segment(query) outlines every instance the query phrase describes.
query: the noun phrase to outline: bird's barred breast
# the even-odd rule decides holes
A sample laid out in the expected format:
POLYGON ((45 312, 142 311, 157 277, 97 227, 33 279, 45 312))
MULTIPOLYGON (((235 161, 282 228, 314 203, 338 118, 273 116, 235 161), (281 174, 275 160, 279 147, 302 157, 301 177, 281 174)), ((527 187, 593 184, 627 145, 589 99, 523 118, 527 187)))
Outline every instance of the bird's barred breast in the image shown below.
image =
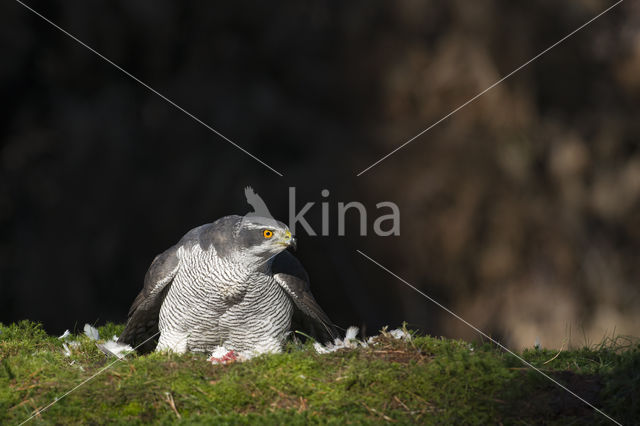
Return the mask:
POLYGON ((180 268, 166 297, 160 313, 160 332, 166 333, 186 335, 188 349, 198 351, 210 351, 219 345, 241 352, 246 351, 270 352, 278 350, 289 328, 293 309, 290 299, 274 279, 266 273, 255 272, 234 263, 226 262, 215 254, 214 249, 202 250, 198 244, 190 250, 181 247, 178 252, 180 259, 180 268))

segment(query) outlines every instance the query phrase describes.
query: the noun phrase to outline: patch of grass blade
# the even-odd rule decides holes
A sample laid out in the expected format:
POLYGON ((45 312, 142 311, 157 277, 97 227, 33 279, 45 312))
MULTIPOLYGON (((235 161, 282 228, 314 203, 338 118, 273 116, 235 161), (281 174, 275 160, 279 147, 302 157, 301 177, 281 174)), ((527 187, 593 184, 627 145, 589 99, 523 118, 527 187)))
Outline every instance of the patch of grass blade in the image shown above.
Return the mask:
MULTIPOLYGON (((264 355, 243 363, 210 365, 203 354, 154 353, 144 356, 132 355, 107 370, 36 417, 35 422, 49 424, 121 423, 136 424, 180 421, 193 424, 228 423, 366 423, 393 422, 402 424, 493 423, 500 422, 520 424, 538 423, 603 422, 604 418, 511 356, 490 345, 423 336, 411 331, 412 340, 397 340, 384 331, 372 346, 318 355, 309 344, 289 342, 282 354, 264 355)), ((40 325, 24 320, 18 324, 0 325, 0 423, 19 423, 114 360, 97 349, 95 343, 81 333, 69 337, 80 342, 67 357, 63 352, 63 341, 45 333, 40 325)), ((640 417, 640 347, 637 340, 619 337, 590 348, 563 351, 525 350, 523 357, 623 423, 629 423, 640 417)), ((107 339, 122 332, 122 325, 108 324, 99 328, 100 336, 107 339)))

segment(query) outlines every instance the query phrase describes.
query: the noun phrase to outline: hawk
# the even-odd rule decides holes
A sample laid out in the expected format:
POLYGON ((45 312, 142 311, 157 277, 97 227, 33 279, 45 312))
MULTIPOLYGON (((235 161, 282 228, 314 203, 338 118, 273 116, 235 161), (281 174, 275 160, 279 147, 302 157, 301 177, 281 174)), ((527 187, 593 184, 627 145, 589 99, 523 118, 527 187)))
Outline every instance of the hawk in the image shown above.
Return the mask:
POLYGON ((129 311, 127 324, 118 341, 135 347, 141 345, 138 351, 167 350, 178 352, 211 352, 223 347, 234 353, 249 355, 280 351, 284 341, 293 330, 298 329, 323 343, 333 341, 337 334, 331 321, 315 300, 310 290, 308 275, 300 263, 286 248, 297 245, 287 225, 272 219, 253 215, 242 216, 232 215, 193 229, 183 236, 178 243, 156 257, 146 273, 143 289, 135 299, 129 311), (157 342, 151 338, 159 331, 159 338, 157 342))

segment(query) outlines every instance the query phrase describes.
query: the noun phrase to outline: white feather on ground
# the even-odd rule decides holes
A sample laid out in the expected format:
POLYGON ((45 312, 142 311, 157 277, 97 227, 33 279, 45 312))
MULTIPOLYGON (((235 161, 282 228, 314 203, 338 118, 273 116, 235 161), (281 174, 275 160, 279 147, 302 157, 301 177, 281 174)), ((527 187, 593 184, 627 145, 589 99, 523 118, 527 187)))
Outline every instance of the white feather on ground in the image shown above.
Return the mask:
MULTIPOLYGON (((224 364, 230 361, 230 359, 227 359, 227 355, 231 352, 223 346, 217 346, 212 352, 207 360, 212 364, 224 364)), ((235 360, 242 361, 249 358, 244 357, 240 357, 235 360)))
POLYGON ((63 343, 63 353, 65 357, 70 357, 71 355, 71 351, 69 347, 66 343, 63 343))
MULTIPOLYGON (((108 356, 113 356, 122 359, 129 353, 133 352, 133 348, 129 345, 123 344, 117 342, 118 337, 114 335, 112 340, 108 340, 103 343, 96 343, 96 346, 104 353, 108 356)), ((68 329, 58 338, 65 341, 62 352, 65 357, 70 357, 73 349, 79 346, 81 342, 75 341, 69 341, 68 337, 73 336, 68 329)), ((84 334, 90 339, 95 341, 99 340, 99 331, 94 327, 89 324, 84 324, 84 334)))
POLYGON ((133 351, 133 349, 130 345, 119 343, 115 340, 109 340, 102 344, 96 343, 96 346, 104 353, 108 356, 114 356, 120 359, 122 359, 127 355, 133 351))
POLYGON ((71 342, 67 342, 63 343, 63 353, 65 357, 67 357, 71 356, 72 350, 73 349, 77 348, 80 344, 80 342, 74 341, 69 341, 71 342))
POLYGON ((97 329, 89 324, 85 324, 84 327, 84 333, 92 340, 99 340, 99 333, 97 329))
POLYGON ((214 358, 221 358, 227 354, 230 351, 223 346, 218 346, 211 354, 210 356, 214 358))
POLYGON ((359 328, 355 326, 352 326, 348 328, 345 335, 345 341, 350 341, 356 339, 356 337, 359 331, 359 328))
MULTIPOLYGON (((376 338, 380 335, 370 337, 367 341, 355 339, 359 331, 358 327, 353 326, 348 328, 344 339, 335 339, 332 344, 324 345, 317 342, 313 345, 317 353, 324 354, 334 352, 340 349, 353 349, 359 347, 367 347, 376 343, 376 338)), ((390 331, 383 331, 383 333, 397 339, 403 339, 410 340, 411 336, 405 329, 395 329, 390 331)))
MULTIPOLYGON (((333 343, 323 345, 317 342, 313 344, 315 351, 320 354, 327 354, 342 349, 354 349, 360 347, 367 347, 374 344, 377 336, 370 337, 367 341, 356 339, 360 329, 355 326, 350 326, 347 330, 343 339, 336 338, 333 343)), ((383 334, 390 336, 396 339, 403 339, 410 340, 411 336, 405 329, 395 329, 390 331, 383 330, 383 334)), ((215 359, 224 359, 225 355, 228 354, 229 350, 221 346, 215 349, 211 354, 210 361, 214 364, 219 363, 215 359)), ((244 353, 239 355, 236 361, 245 361, 261 353, 244 353)))
POLYGON ((359 347, 359 346, 366 347, 369 345, 363 341, 356 340, 356 337, 359 331, 359 327, 351 326, 346 331, 344 339, 336 338, 333 343, 325 345, 315 342, 313 346, 317 353, 324 354, 334 352, 340 349, 353 349, 359 347))
MULTIPOLYGON (((355 326, 351 326, 347 330, 343 339, 336 338, 333 343, 325 345, 315 342, 313 346, 316 352, 320 354, 327 354, 342 349, 354 349, 360 347, 367 347, 374 344, 378 336, 369 337, 366 341, 357 339, 359 328, 355 326)), ((108 340, 103 344, 96 343, 97 347, 108 356, 113 356, 121 359, 134 350, 131 346, 123 344, 117 342, 117 336, 114 335, 112 340, 108 340)), ((405 330, 400 328, 389 331, 383 331, 383 333, 396 339, 402 339, 411 340, 411 335, 405 330)), ((99 340, 99 334, 97 329, 86 323, 83 331, 91 340, 99 340)), ((210 358, 219 359, 223 359, 230 351, 224 347, 219 345, 211 354, 210 358)), ((71 356, 71 348, 78 346, 79 342, 73 341, 68 344, 63 342, 63 352, 66 357, 71 356)), ((261 353, 249 354, 244 353, 239 355, 236 361, 245 361, 261 353)), ((70 334, 67 329, 60 338, 67 338, 70 334)), ((215 364, 215 361, 209 361, 215 364)))
POLYGON ((402 329, 394 329, 389 332, 389 334, 396 339, 402 339, 411 340, 411 336, 406 330, 402 329))

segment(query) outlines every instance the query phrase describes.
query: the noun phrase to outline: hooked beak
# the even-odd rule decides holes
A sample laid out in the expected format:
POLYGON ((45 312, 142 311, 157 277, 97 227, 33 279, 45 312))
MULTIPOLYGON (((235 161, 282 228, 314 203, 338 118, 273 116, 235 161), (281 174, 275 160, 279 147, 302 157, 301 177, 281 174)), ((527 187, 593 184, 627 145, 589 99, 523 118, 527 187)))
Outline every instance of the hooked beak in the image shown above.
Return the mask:
POLYGON ((292 236, 291 232, 288 229, 285 234, 285 238, 286 238, 285 243, 287 246, 288 247, 292 247, 294 251, 295 250, 297 249, 297 242, 296 238, 292 236))

